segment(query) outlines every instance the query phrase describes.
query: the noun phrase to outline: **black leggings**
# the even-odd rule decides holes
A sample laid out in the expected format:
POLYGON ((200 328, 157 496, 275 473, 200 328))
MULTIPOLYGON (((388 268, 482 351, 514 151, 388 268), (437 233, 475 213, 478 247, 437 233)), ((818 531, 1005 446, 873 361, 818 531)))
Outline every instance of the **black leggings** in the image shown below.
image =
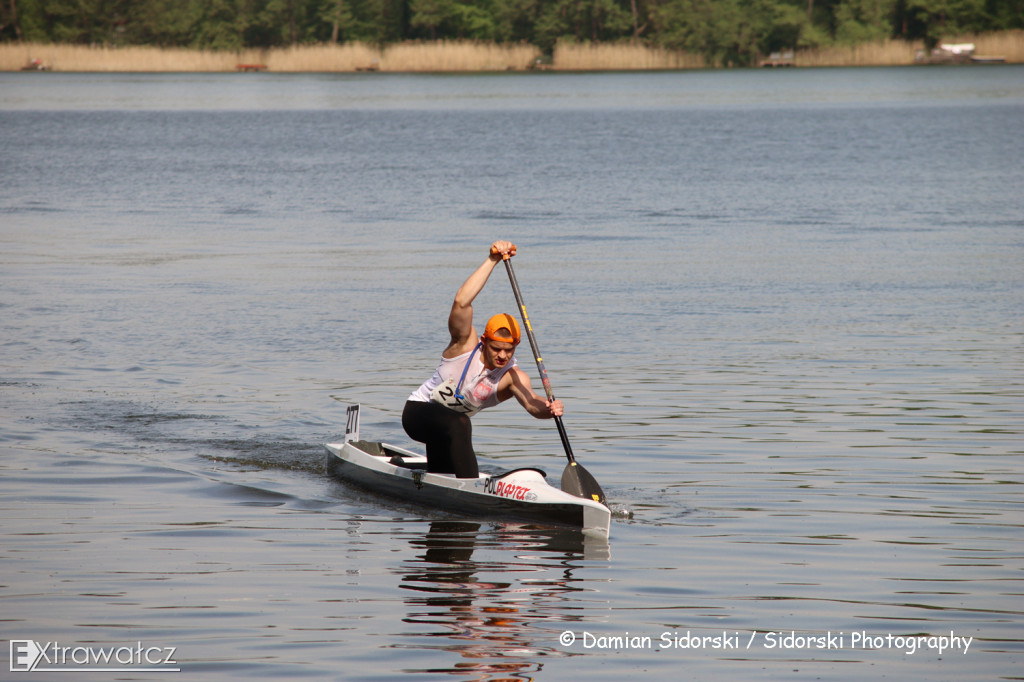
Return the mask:
POLYGON ((438 403, 432 402, 407 401, 402 416, 402 424, 407 434, 414 440, 425 443, 429 472, 454 474, 459 478, 476 478, 479 474, 476 457, 471 442, 472 429, 470 418, 465 414, 454 411, 438 403))

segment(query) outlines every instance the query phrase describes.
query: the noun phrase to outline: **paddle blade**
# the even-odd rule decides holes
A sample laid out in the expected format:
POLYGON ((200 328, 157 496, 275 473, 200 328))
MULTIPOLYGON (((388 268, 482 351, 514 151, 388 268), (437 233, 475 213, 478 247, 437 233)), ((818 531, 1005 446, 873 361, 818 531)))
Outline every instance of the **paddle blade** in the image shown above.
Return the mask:
POLYGON ((561 480, 561 486, 562 490, 575 496, 587 499, 592 499, 602 504, 606 504, 605 494, 593 476, 583 467, 573 460, 564 469, 561 480))

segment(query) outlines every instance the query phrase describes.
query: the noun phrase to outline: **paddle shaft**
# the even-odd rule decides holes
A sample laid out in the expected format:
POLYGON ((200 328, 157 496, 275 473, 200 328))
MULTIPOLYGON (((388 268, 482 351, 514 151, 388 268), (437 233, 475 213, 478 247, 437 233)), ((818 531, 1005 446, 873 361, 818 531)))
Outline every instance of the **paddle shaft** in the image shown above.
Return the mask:
MULTIPOLYGON (((549 401, 555 400, 545 366, 539 351, 537 344, 521 294, 517 280, 510 262, 510 256, 504 255, 503 259, 515 298, 525 325, 528 339, 536 361, 546 396, 549 401)), ((575 464, 575 460, 561 416, 553 416, 556 426, 569 462, 575 464)))

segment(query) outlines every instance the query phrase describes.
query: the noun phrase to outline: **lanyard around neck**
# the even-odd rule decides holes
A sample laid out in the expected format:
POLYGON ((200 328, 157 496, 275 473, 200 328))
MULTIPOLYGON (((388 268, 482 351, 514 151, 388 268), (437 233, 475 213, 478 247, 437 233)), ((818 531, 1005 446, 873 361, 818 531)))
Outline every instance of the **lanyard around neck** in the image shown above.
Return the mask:
POLYGON ((467 361, 455 391, 455 397, 461 401, 464 397, 461 392, 461 389, 469 367, 476 353, 482 346, 482 341, 477 344, 471 353, 467 361))

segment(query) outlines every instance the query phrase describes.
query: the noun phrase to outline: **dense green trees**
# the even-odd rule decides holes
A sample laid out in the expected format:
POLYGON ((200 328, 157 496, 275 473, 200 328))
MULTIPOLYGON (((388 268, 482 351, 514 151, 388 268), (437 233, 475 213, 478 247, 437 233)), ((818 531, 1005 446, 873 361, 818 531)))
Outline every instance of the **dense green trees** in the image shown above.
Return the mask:
POLYGON ((1024 0, 0 0, 0 40, 116 45, 139 44, 227 49, 286 46, 291 44, 356 41, 383 44, 404 40, 460 39, 503 42, 529 42, 549 51, 559 40, 611 42, 629 40, 701 53, 712 63, 748 64, 767 52, 788 48, 857 43, 891 37, 935 41, 948 34, 1024 28, 1024 0))

